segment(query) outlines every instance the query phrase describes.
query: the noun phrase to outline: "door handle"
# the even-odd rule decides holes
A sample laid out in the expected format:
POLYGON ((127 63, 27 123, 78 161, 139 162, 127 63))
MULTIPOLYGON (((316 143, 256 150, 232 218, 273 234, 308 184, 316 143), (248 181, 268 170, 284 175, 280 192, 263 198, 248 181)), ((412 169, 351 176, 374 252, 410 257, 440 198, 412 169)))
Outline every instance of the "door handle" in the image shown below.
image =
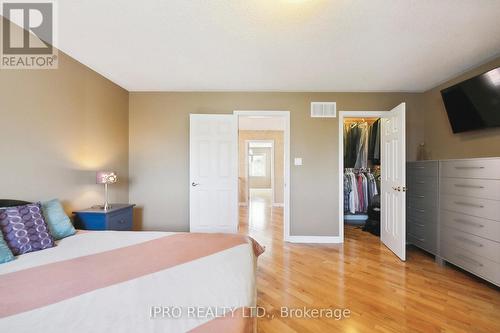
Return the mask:
POLYGON ((194 187, 195 187, 201 184, 193 182, 192 183, 191 185, 194 187))
POLYGON ((455 184, 455 187, 470 188, 480 189, 484 189, 484 186, 475 185, 459 184, 455 184))
MULTIPOLYGON (((397 187, 393 186, 392 189, 396 191, 401 191, 401 187, 399 186, 397 187)), ((404 190, 405 192, 405 189, 404 190)))
POLYGON ((455 201, 457 202, 453 202, 457 205, 467 206, 471 207, 480 208, 484 208, 484 206, 482 205, 476 204, 465 202, 461 202, 455 201))
POLYGON ((483 247, 483 244, 480 243, 472 240, 470 240, 464 237, 459 236, 455 236, 455 240, 456 239, 465 243, 467 243, 473 245, 477 247, 483 247))
POLYGON ((464 169, 483 169, 486 167, 480 166, 456 166, 455 169, 463 170, 464 169))
POLYGON ((483 267, 483 264, 479 262, 464 255, 458 254, 455 256, 465 262, 471 263, 477 266, 482 267, 483 267))
POLYGON ((420 238, 415 235, 414 235, 410 233, 407 234, 413 237, 419 241, 421 242, 425 242, 425 238, 420 238))
POLYGON ((458 219, 454 219, 455 222, 467 225, 471 225, 472 226, 481 228, 485 226, 483 225, 478 223, 472 222, 466 220, 458 219))

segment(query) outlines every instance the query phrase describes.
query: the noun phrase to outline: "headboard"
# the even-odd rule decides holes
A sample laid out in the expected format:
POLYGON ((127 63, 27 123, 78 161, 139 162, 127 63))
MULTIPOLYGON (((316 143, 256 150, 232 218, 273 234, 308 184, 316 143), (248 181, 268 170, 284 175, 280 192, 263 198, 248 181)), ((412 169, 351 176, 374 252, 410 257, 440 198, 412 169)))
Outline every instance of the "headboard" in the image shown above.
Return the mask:
POLYGON ((5 199, 0 199, 0 208, 5 207, 10 207, 23 205, 31 203, 29 202, 19 200, 5 199))

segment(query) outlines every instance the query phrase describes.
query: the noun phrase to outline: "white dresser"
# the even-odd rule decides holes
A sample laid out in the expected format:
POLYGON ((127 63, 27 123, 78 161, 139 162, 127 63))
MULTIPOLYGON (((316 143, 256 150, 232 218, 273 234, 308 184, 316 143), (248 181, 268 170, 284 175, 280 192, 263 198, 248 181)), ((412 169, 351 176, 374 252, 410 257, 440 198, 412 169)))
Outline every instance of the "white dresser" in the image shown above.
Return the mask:
POLYGON ((440 161, 440 170, 439 203, 440 207, 439 220, 439 245, 438 254, 441 258, 483 278, 495 284, 500 286, 500 158, 486 158, 482 159, 452 160, 440 161))
POLYGON ((407 184, 408 188, 407 207, 407 241, 435 255, 437 259, 443 259, 492 283, 500 286, 500 158, 480 158, 476 159, 430 161, 407 162, 407 184))

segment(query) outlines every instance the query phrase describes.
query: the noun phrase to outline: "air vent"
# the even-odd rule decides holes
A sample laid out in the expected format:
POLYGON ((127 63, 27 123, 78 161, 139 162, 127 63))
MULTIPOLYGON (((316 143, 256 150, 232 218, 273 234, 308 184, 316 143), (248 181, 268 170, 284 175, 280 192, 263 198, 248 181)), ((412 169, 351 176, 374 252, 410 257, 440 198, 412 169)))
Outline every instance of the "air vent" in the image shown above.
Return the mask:
POLYGON ((311 102, 311 117, 316 118, 335 118, 336 116, 336 102, 311 102))

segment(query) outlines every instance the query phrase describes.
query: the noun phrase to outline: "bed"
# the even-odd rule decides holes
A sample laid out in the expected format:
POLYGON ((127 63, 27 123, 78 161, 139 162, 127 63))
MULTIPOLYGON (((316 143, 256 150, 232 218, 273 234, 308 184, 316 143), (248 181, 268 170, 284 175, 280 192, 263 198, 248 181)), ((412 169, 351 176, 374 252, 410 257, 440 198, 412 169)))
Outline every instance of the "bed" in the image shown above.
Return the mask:
POLYGON ((5 332, 225 332, 254 332, 255 324, 250 314, 256 303, 255 273, 257 256, 263 252, 263 248, 250 238, 241 235, 225 234, 107 231, 78 231, 76 235, 59 240, 55 247, 18 256, 16 260, 0 265, 0 331, 5 332))

